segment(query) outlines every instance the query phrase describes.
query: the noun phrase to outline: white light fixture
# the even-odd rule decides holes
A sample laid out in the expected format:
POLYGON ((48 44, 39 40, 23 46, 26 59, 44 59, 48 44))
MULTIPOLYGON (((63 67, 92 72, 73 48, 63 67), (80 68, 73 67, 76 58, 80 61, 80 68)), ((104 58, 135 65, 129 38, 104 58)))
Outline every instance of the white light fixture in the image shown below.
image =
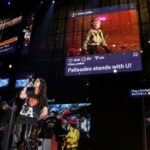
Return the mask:
POLYGON ((11 5, 11 2, 9 0, 8 5, 11 5))
POLYGON ((117 69, 115 69, 114 68, 113 73, 117 73, 117 69))
POLYGON ((12 68, 12 64, 9 64, 8 68, 9 67, 10 70, 12 68))

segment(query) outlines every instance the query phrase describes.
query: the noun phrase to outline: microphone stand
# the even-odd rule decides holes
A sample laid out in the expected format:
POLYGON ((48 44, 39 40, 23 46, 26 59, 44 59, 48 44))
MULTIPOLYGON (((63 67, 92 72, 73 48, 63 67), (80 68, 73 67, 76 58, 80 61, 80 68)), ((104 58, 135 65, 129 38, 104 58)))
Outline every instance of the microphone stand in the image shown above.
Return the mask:
MULTIPOLYGON (((29 85, 32 81, 30 78, 29 80, 26 84, 15 96, 16 97, 13 97, 10 101, 10 103, 13 103, 12 107, 10 120, 8 128, 8 133, 6 137, 6 145, 4 149, 4 150, 8 150, 9 141, 10 137, 13 124, 14 115, 15 107, 16 98, 18 97, 21 91, 29 85)), ((13 134, 12 143, 12 149, 14 145, 14 136, 13 134)), ((14 131, 14 126, 13 129, 14 131)))

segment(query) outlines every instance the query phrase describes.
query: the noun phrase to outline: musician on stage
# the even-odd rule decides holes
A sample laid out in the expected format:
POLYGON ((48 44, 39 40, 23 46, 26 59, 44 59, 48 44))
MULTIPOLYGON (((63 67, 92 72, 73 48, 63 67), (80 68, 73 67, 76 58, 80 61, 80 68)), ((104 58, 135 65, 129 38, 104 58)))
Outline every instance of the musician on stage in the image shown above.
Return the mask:
POLYGON ((38 121, 45 118, 47 116, 48 112, 48 103, 46 93, 46 84, 45 80, 41 78, 37 78, 34 82, 33 84, 33 88, 31 91, 27 91, 27 86, 22 90, 19 97, 20 97, 20 99, 24 101, 20 112, 17 118, 16 126, 15 131, 15 139, 18 144, 18 145, 24 140, 31 138, 33 128, 36 127, 38 121))

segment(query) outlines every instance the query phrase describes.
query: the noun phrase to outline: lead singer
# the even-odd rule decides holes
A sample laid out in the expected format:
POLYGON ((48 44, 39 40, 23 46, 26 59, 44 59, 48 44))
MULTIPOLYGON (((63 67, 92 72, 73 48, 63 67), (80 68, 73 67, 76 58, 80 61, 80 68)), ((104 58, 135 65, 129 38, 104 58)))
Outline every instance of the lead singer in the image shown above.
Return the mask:
MULTIPOLYGON (((38 121, 45 118, 47 116, 48 112, 48 103, 46 93, 46 84, 45 80, 41 78, 37 78, 34 82, 33 84, 33 88, 31 91, 27 91, 27 86, 21 91, 20 96, 19 96, 21 100, 24 100, 24 102, 18 116, 16 121, 15 136, 15 140, 18 144, 16 145, 18 145, 24 141, 31 138, 32 129, 36 126, 38 121)), ((27 82, 30 83, 30 82, 31 81, 27 82)))

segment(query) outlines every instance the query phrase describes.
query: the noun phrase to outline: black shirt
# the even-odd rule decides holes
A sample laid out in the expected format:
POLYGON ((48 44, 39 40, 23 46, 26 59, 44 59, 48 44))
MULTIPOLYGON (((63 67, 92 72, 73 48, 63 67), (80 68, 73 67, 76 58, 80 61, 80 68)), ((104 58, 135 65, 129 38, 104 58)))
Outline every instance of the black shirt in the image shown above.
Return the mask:
POLYGON ((27 95, 28 98, 25 100, 23 104, 20 112, 19 113, 19 117, 18 115, 17 121, 21 122, 19 123, 28 124, 34 124, 32 125, 36 124, 40 114, 41 110, 43 107, 47 107, 48 105, 47 97, 45 96, 41 97, 40 100, 44 101, 41 103, 39 102, 39 96, 34 94, 32 90, 31 92, 28 92, 27 95))

